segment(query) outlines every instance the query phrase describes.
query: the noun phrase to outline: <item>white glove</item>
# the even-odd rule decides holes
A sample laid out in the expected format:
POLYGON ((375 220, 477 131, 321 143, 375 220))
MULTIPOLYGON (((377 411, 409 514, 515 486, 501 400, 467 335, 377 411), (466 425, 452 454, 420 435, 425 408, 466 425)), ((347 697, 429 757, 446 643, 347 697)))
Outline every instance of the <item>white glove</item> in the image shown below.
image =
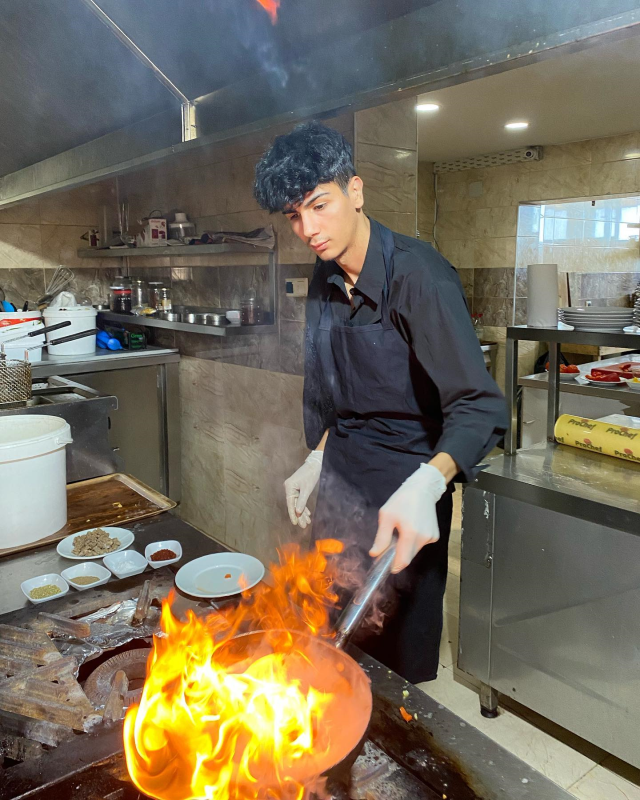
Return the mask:
POLYGON ((297 525, 303 529, 309 525, 311 517, 310 512, 306 505, 310 496, 317 484, 321 474, 323 455, 323 451, 314 450, 307 458, 302 466, 288 479, 284 483, 288 513, 292 524, 297 525))
POLYGON ((375 540, 369 554, 373 557, 377 557, 391 544, 394 529, 398 529, 398 542, 392 572, 396 573, 408 566, 417 553, 424 545, 438 541, 440 535, 436 510, 436 504, 446 489, 446 481, 441 472, 434 466, 423 463, 391 496, 379 511, 379 525, 375 540))

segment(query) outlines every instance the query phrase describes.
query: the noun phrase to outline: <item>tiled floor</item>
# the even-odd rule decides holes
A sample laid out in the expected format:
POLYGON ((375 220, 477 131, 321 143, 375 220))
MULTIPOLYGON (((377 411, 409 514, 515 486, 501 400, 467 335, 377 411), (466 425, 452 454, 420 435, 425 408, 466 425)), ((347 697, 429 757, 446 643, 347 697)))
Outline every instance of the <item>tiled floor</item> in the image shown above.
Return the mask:
POLYGON ((449 572, 445 604, 444 627, 440 650, 441 669, 437 680, 420 685, 425 692, 530 765, 540 771, 581 800, 640 800, 640 770, 633 768, 546 719, 517 705, 502 706, 497 719, 489 720, 481 716, 476 688, 454 666, 457 647, 457 622, 460 587, 460 510, 461 492, 455 492, 454 517, 450 545, 449 572))

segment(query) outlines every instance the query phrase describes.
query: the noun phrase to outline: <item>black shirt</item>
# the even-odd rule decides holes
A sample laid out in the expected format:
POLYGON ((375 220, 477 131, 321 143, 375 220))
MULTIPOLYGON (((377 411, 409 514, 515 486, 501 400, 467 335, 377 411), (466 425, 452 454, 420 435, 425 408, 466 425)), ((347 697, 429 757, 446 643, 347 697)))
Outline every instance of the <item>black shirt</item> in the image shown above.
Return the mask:
MULTIPOLYGON (((506 430, 507 418, 504 397, 486 368, 483 355, 471 321, 462 285, 454 267, 428 243, 394 233, 394 264, 388 298, 390 316, 397 329, 412 349, 429 382, 434 386, 439 398, 438 416, 441 422, 442 432, 435 451, 448 453, 460 467, 462 481, 470 481, 475 477, 477 464, 493 447, 506 430)), ((335 416, 328 388, 323 385, 322 375, 315 351, 314 342, 325 301, 330 303, 333 325, 366 325, 380 320, 382 294, 385 281, 385 269, 378 226, 372 223, 370 239, 363 267, 352 293, 353 307, 349 300, 343 272, 335 262, 317 261, 307 300, 304 399, 304 416, 307 444, 312 450, 317 446, 325 430, 333 425, 335 416)))

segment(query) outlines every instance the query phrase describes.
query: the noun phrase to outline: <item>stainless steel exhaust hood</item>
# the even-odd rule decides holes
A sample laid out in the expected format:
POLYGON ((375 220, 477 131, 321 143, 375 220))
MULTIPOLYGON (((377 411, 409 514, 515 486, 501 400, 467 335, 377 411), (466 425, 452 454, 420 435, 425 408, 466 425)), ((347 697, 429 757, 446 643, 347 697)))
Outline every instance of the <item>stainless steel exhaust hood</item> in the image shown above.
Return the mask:
POLYGON ((362 108, 399 97, 399 93, 442 87, 604 41, 637 34, 640 29, 640 0, 568 0, 560 4, 555 0, 394 0, 282 0, 276 26, 256 0, 87 0, 24 0, 0 0, 0 176, 0 208, 32 196, 72 187, 136 169, 191 148, 222 141, 277 123, 328 113, 344 107, 362 108))

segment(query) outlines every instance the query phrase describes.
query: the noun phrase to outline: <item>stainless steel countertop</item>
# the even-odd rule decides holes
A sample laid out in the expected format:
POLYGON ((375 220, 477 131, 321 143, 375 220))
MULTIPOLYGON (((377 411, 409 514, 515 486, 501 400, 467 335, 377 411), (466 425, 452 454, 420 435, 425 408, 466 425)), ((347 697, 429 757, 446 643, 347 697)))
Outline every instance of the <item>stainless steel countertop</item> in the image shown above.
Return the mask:
POLYGON ((178 349, 154 347, 147 347, 146 349, 131 351, 127 350, 113 351, 96 348, 93 354, 63 357, 59 356, 51 356, 44 352, 41 361, 32 363, 32 374, 34 378, 44 378, 53 375, 68 375, 86 372, 92 372, 148 366, 180 360, 178 349))
POLYGON ((544 442, 510 456, 498 456, 489 460, 487 468, 479 474, 475 484, 477 488, 592 521, 601 521, 606 525, 640 535, 640 465, 609 456, 579 450, 568 446, 544 442))
MULTIPOLYGON (((35 549, 0 557, 0 616, 26 608, 34 608, 21 591, 20 585, 24 580, 48 573, 57 573, 80 562, 63 558, 56 552, 56 543, 35 549)), ((136 538, 130 548, 144 554, 145 546, 151 542, 175 539, 181 542, 183 550, 182 560, 168 568, 175 572, 187 562, 205 554, 221 552, 227 549, 169 512, 121 526, 132 531, 136 538)), ((66 596, 37 605, 38 610, 55 613, 56 604, 67 600, 74 594, 79 597, 84 593, 71 588, 66 596)), ((118 580, 114 575, 104 587, 117 592, 128 579, 118 580)), ((150 577, 153 568, 147 567, 146 572, 136 578, 150 577)), ((97 563, 102 565, 102 559, 94 559, 97 563)))

